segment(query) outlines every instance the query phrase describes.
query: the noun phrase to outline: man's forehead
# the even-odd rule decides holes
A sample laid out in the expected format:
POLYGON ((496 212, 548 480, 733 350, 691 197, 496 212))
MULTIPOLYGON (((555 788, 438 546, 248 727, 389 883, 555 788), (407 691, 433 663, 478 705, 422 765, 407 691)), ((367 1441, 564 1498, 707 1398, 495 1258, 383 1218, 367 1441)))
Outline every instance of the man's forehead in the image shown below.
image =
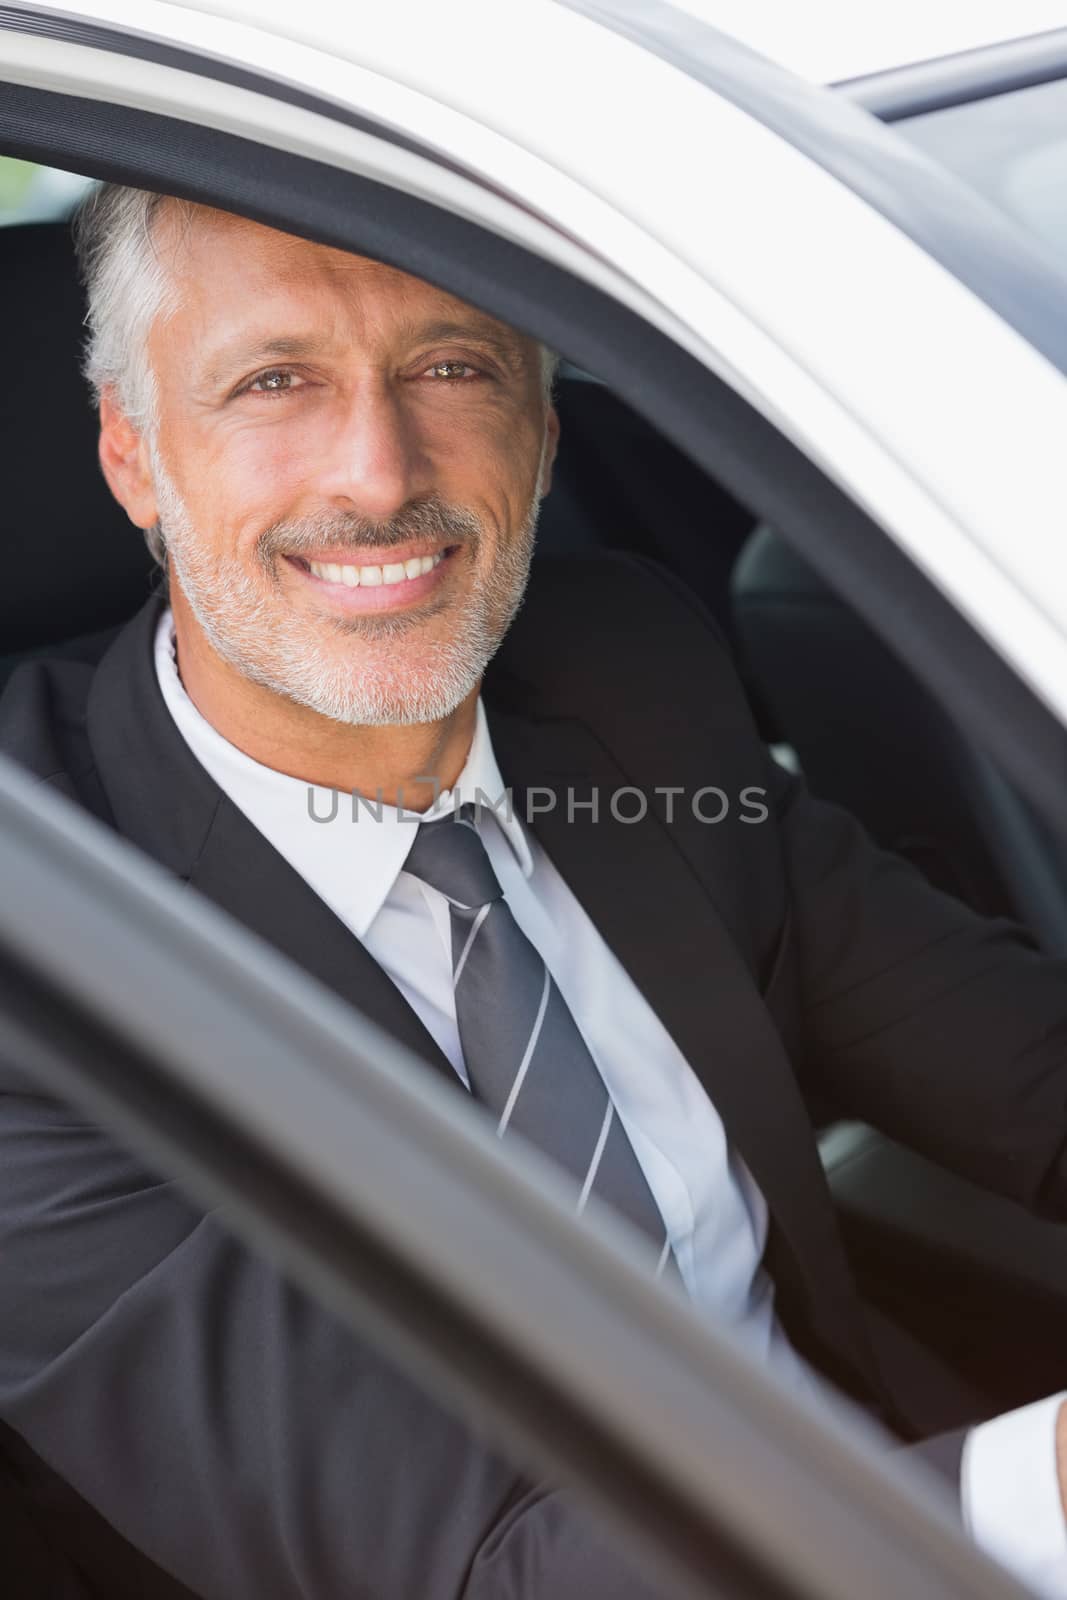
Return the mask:
POLYGON ((260 293, 273 289, 280 297, 329 288, 358 304, 370 297, 430 312, 444 321, 449 315, 482 324, 486 332, 518 336, 504 324, 432 284, 387 263, 308 240, 254 221, 200 205, 171 206, 161 224, 158 243, 181 290, 201 298, 221 299, 239 292, 254 280, 260 293))

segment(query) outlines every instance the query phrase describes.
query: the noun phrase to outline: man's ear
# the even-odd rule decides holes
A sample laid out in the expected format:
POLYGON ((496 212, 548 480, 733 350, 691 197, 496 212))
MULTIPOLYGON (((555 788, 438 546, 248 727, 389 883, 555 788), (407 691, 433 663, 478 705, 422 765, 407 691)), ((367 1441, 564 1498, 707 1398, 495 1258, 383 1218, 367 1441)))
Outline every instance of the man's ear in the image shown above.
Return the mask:
POLYGON ((112 493, 135 525, 143 530, 152 527, 158 520, 157 503, 152 479, 147 442, 129 420, 109 388, 101 394, 100 417, 99 458, 104 477, 112 493))
POLYGON ((553 466, 557 452, 560 433, 560 423, 555 407, 550 405, 546 417, 546 444, 542 462, 539 489, 539 497, 544 499, 551 487, 553 466))

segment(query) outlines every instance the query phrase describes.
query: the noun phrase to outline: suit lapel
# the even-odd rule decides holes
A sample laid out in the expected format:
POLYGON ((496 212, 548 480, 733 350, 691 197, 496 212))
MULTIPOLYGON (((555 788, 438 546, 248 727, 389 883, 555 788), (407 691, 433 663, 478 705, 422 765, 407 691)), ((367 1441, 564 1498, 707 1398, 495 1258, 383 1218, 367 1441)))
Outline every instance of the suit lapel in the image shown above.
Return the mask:
POLYGON ((672 830, 650 812, 639 822, 617 822, 606 805, 612 792, 634 784, 591 731, 575 718, 538 719, 488 707, 497 761, 520 817, 545 804, 548 790, 558 797, 554 808, 533 811, 529 827, 700 1079, 736 1148, 757 1182, 789 1253, 820 1336, 871 1380, 871 1364, 810 1121, 784 1046, 752 975, 709 892, 674 841, 672 830), (599 818, 579 803, 568 818, 566 795, 587 799, 593 789, 599 789, 599 818))
POLYGON ((458 1088, 462 1087, 456 1073, 412 1007, 362 943, 234 805, 224 797, 187 881, 440 1071, 458 1088))

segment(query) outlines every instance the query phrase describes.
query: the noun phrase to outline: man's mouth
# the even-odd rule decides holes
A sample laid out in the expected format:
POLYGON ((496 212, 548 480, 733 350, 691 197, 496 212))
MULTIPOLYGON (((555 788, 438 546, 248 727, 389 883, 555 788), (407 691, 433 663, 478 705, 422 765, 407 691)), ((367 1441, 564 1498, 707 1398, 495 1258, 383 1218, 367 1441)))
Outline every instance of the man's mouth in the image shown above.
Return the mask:
POLYGON ((431 555, 413 557, 401 562, 355 566, 355 565, 308 561, 307 566, 312 575, 326 582, 342 584, 349 588, 400 584, 429 572, 445 558, 446 550, 440 550, 431 555))
POLYGON ((395 553, 396 559, 373 562, 335 561, 292 555, 286 558, 293 567, 344 611, 390 609, 419 601, 436 587, 442 566, 462 546, 451 545, 423 553, 406 553, 400 548, 395 553))

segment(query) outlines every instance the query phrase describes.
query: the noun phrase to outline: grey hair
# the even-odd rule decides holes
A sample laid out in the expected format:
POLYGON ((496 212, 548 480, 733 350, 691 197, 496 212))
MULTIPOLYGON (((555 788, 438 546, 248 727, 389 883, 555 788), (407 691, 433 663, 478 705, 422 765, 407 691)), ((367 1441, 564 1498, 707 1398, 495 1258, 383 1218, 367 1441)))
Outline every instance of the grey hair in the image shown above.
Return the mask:
POLYGON ((87 328, 83 370, 98 404, 105 389, 112 389, 123 411, 139 431, 150 431, 155 421, 156 384, 147 356, 147 340, 155 318, 176 308, 175 289, 154 245, 153 230, 163 203, 184 204, 154 192, 107 183, 94 188, 79 207, 74 220, 75 248, 88 299, 87 328))
MULTIPOLYGON (((105 182, 91 190, 78 209, 73 226, 75 249, 88 300, 83 370, 98 405, 105 390, 112 390, 123 412, 137 430, 152 440, 156 422, 157 389, 147 352, 148 336, 157 317, 170 314, 177 305, 175 286, 160 257, 153 236, 162 205, 180 206, 188 219, 193 212, 190 203, 152 191, 105 182)), ((550 404, 560 362, 558 354, 541 345, 541 371, 544 400, 550 404)), ((149 550, 160 565, 166 565, 163 538, 158 525, 145 531, 149 550)))

